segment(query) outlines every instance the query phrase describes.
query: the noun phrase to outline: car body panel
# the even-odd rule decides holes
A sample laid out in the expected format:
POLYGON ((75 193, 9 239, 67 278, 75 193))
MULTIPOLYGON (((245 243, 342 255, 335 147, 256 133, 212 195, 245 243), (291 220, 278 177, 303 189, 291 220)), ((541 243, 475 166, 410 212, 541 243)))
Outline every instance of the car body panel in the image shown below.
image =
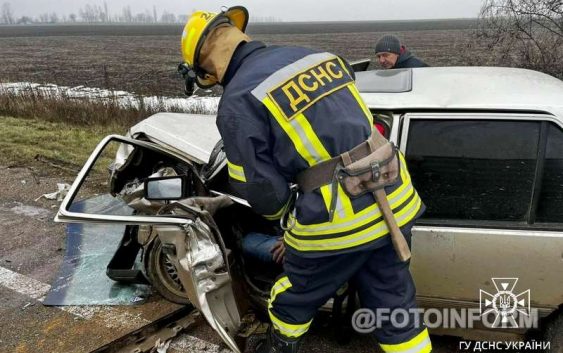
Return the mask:
POLYGON ((168 227, 162 227, 158 230, 160 239, 163 244, 172 244, 176 250, 176 256, 171 256, 177 269, 184 269, 178 272, 179 277, 186 290, 190 302, 196 306, 210 325, 230 348, 236 353, 241 353, 234 339, 240 325, 241 321, 234 295, 231 278, 224 255, 225 250, 214 240, 208 227, 199 220, 195 221, 200 223, 183 227, 186 233, 180 232, 176 229, 168 227))
POLYGON ((563 268, 562 264, 563 232, 559 231, 502 230, 498 229, 426 226, 416 225, 413 230, 413 255, 411 265, 411 270, 416 283, 418 295, 430 298, 446 298, 455 300, 479 302, 480 290, 495 291, 490 277, 518 277, 519 281, 515 290, 523 291, 531 289, 531 302, 533 307, 557 309, 558 304, 563 303, 563 268))

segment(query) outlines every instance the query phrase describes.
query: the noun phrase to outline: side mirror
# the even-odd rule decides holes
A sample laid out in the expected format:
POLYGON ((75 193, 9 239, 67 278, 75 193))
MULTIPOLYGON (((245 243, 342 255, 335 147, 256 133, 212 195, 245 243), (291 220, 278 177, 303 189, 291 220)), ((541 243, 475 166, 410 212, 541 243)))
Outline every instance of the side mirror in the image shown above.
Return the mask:
POLYGON ((184 198, 187 196, 186 178, 182 176, 173 176, 169 177, 149 178, 145 180, 144 191, 144 197, 148 200, 176 200, 184 198))

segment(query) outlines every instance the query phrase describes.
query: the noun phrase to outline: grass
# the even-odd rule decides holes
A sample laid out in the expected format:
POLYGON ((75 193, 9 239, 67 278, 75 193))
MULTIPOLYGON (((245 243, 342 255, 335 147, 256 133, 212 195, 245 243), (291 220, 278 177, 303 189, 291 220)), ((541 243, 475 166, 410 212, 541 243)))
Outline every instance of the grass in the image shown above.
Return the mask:
POLYGON ((26 166, 37 163, 37 160, 58 166, 70 174, 78 172, 100 140, 107 135, 112 133, 123 134, 125 130, 118 126, 73 126, 60 122, 52 122, 36 119, 29 119, 0 116, 0 165, 9 166, 26 166))
POLYGON ((118 102, 117 97, 109 97, 102 100, 95 100, 84 98, 77 98, 69 97, 62 89, 58 92, 46 92, 30 87, 20 92, 13 92, 6 89, 0 88, 0 115, 33 118, 54 122, 63 122, 77 126, 130 126, 147 117, 159 111, 161 107, 148 107, 142 104, 138 105, 131 104, 124 106, 118 102))
MULTIPOLYGON (((94 99, 70 97, 64 90, 52 91, 41 90, 30 86, 18 92, 14 92, 0 87, 0 152, 0 166, 28 166, 39 161, 45 166, 54 166, 72 175, 76 174, 99 141, 107 135, 112 133, 123 134, 129 127, 154 114, 162 111, 181 112, 186 109, 193 114, 208 113, 205 104, 198 101, 189 108, 167 104, 160 100, 148 106, 141 97, 134 103, 124 103, 115 96, 94 99)), ((112 159, 108 157, 103 161, 106 167, 112 159)))

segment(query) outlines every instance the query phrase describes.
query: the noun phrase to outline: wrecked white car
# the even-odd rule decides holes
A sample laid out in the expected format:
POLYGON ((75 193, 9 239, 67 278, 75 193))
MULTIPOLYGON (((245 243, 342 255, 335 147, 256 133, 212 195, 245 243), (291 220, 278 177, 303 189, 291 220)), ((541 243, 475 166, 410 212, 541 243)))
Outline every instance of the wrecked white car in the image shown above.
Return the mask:
MULTIPOLYGON (((426 308, 481 308, 505 315, 509 309, 527 315, 536 308, 543 338, 550 341, 553 353, 563 346, 563 131, 563 81, 529 70, 498 68, 422 68, 414 69, 358 72, 356 80, 363 98, 373 115, 376 128, 398 145, 406 157, 413 181, 429 210, 413 230, 412 271, 417 285, 419 305, 426 308), (508 309, 497 304, 503 294, 515 299, 508 309), (500 282, 511 283, 509 287, 494 288, 500 282), (518 295, 528 289, 527 296, 518 295)), ((107 270, 113 280, 137 282, 148 280, 165 298, 180 303, 190 303, 196 306, 233 351, 240 352, 235 340, 243 316, 249 307, 264 313, 271 284, 281 268, 257 266, 242 254, 241 243, 246 234, 256 230, 273 234, 275 226, 255 214, 244 200, 237 197, 229 188, 226 162, 213 116, 159 113, 131 128, 127 136, 109 136, 100 143, 79 174, 55 219, 64 222, 102 222, 128 224, 122 242, 107 270), (101 192, 111 195, 129 208, 126 213, 105 207, 85 212, 76 206, 81 201, 101 192), (102 191, 91 180, 107 174, 109 164, 111 175, 107 190, 102 191), (141 249, 143 267, 139 269, 134 264, 141 249)), ((431 327, 433 333, 456 335, 474 339, 486 337, 523 338, 532 331, 525 328, 494 328, 477 325, 473 328, 431 327)), ((343 322, 348 321, 355 304, 354 294, 333 299, 325 307, 343 322)))

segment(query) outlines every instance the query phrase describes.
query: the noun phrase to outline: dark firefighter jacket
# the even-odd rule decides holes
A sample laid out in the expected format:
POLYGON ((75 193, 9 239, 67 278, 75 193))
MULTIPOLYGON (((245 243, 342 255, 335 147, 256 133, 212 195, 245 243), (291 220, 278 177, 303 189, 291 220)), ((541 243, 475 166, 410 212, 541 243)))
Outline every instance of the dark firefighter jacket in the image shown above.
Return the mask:
MULTIPOLYGON (((262 42, 249 42, 239 47, 230 63, 223 82, 224 92, 218 108, 217 125, 223 139, 231 183, 237 192, 248 201, 256 212, 271 220, 279 219, 286 207, 290 194, 289 185, 300 171, 351 149, 368 138, 372 128, 372 116, 360 97, 348 67, 340 58, 332 54, 299 47, 266 47, 262 42)), ((331 203, 331 186, 327 185, 308 193, 299 193, 295 208, 296 220, 293 229, 285 233, 284 238, 289 251, 312 257, 378 247, 388 242, 388 229, 372 195, 368 194, 351 200, 339 186, 334 220, 329 222, 328 210, 331 203)), ((385 189, 399 226, 409 225, 423 211, 424 207, 412 184, 402 157, 401 182, 385 189)))

